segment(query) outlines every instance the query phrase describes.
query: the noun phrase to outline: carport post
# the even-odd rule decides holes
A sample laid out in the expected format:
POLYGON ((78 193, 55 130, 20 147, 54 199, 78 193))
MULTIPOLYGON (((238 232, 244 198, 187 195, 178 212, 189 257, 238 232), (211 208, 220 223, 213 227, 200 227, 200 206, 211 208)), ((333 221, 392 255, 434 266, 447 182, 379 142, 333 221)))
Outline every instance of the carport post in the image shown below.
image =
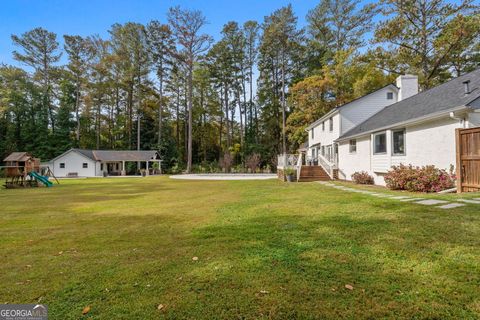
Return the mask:
POLYGON ((126 175, 125 166, 125 161, 122 161, 122 168, 121 175, 124 176, 126 175))

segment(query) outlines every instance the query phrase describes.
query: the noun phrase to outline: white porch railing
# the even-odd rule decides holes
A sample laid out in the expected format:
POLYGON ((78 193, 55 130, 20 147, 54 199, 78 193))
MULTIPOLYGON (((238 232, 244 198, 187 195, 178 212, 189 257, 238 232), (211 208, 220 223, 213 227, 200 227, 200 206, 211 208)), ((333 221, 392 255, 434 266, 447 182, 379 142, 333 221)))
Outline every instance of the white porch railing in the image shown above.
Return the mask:
POLYGON ((298 161, 299 156, 294 154, 282 154, 277 156, 277 168, 279 169, 292 168, 296 168, 298 161))
POLYGON ((320 154, 318 156, 318 161, 319 165, 323 167, 323 168, 327 173, 330 177, 332 179, 334 179, 334 169, 338 168, 337 167, 337 165, 333 162, 331 162, 324 157, 320 154))
POLYGON ((312 165, 316 163, 322 167, 332 180, 333 178, 334 180, 334 170, 338 168, 337 164, 336 163, 329 160, 320 154, 318 154, 316 158, 312 158, 311 156, 307 156, 306 159, 306 163, 312 165))
POLYGON ((302 161, 303 153, 300 152, 298 157, 296 167, 297 165, 297 183, 300 179, 301 172, 302 166, 302 161))
POLYGON ((319 153, 315 159, 310 156, 301 153, 297 155, 293 154, 278 155, 277 169, 282 169, 291 168, 296 170, 297 176, 297 182, 300 177, 302 166, 305 156, 305 161, 306 165, 320 165, 325 171, 331 179, 334 179, 334 170, 338 168, 337 163, 330 161, 320 154, 319 153))

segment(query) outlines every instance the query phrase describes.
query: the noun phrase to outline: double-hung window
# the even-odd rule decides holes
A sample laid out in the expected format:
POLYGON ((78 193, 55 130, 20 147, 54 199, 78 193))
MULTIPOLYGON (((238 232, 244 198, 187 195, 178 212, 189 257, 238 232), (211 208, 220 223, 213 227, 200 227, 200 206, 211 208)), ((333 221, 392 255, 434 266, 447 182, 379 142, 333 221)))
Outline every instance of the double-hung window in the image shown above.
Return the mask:
POLYGON ((406 154, 405 145, 405 129, 400 129, 398 130, 393 130, 392 133, 392 155, 397 156, 404 155, 406 154))
POLYGON ((356 153, 357 150, 356 139, 351 139, 349 142, 349 152, 352 153, 356 153))
POLYGON ((382 133, 378 133, 374 134, 373 142, 374 154, 382 154, 386 153, 387 149, 386 132, 380 132, 382 133))

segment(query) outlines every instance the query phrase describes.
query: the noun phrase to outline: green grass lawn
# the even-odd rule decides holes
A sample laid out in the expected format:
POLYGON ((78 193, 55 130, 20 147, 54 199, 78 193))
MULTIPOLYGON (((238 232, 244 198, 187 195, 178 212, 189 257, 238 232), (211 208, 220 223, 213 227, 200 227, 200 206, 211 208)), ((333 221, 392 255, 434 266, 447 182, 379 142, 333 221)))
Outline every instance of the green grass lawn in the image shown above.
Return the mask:
POLYGON ((64 181, 50 189, 0 190, 0 303, 43 303, 49 306, 50 319, 308 319, 383 319, 480 319, 480 205, 472 205, 450 210, 446 210, 341 191, 315 183, 284 184, 278 181, 191 181, 171 180, 166 177, 151 177, 142 179, 94 179, 64 181), (91 311, 82 316, 82 310, 88 305, 91 311))

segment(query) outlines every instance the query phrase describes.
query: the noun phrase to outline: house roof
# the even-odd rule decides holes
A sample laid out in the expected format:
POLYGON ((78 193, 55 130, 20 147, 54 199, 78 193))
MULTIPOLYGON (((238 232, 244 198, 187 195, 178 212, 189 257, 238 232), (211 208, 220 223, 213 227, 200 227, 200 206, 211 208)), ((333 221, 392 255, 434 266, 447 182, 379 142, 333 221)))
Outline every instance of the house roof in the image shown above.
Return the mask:
POLYGON ((12 162, 10 161, 17 162, 23 162, 28 160, 33 157, 28 153, 26 152, 13 152, 2 161, 7 162, 12 162))
POLYGON ((134 151, 126 150, 122 151, 100 150, 92 150, 95 160, 100 161, 147 161, 155 159, 158 159, 158 151, 134 151))
POLYGON ((308 126, 305 130, 307 131, 311 129, 319 124, 333 114, 342 108, 350 105, 351 104, 360 100, 377 92, 389 87, 395 90, 399 90, 398 89, 394 84, 388 84, 378 89, 368 93, 351 101, 339 106, 335 107, 320 118, 308 126))
POLYGON ((132 162, 141 161, 148 161, 152 160, 159 159, 158 152, 154 150, 152 151, 146 151, 142 150, 138 151, 134 150, 100 150, 78 149, 71 149, 66 152, 51 161, 55 160, 64 154, 71 151, 76 152, 94 161, 134 161, 132 162))
POLYGON ((419 119, 427 118, 431 115, 437 115, 443 112, 447 112, 459 107, 480 109, 480 73, 480 69, 476 70, 453 79, 438 86, 432 88, 393 104, 389 105, 360 124, 343 134, 338 140, 342 140, 369 133, 382 129, 397 125, 415 121, 419 119), (470 93, 465 94, 464 82, 469 81, 470 93))

